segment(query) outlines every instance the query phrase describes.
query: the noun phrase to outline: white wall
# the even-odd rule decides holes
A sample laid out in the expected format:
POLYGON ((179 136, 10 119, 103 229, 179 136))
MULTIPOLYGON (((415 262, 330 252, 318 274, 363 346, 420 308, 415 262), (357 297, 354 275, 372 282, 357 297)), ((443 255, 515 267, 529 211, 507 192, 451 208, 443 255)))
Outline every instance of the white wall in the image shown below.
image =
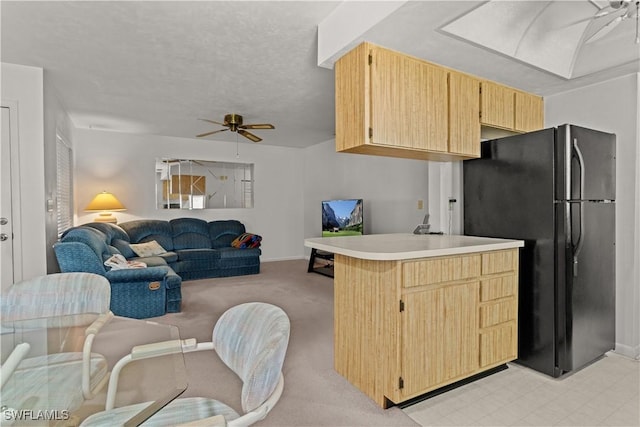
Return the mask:
POLYGON ((617 134, 616 209, 616 351, 632 357, 640 357, 640 275, 639 271, 640 249, 640 185, 639 110, 640 88, 638 73, 545 98, 545 121, 547 127, 568 123, 579 125, 617 134))
POLYGON ((366 234, 378 233, 411 232, 422 220, 428 209, 428 162, 420 160, 402 159, 346 153, 336 153, 334 139, 305 149, 304 190, 304 237, 321 237, 321 200, 345 198, 364 198, 363 216, 366 234), (424 208, 418 210, 418 200, 423 200, 424 208))
POLYGON ((85 212, 84 208, 98 192, 106 190, 114 193, 128 209, 114 214, 120 222, 142 218, 170 219, 182 216, 198 217, 206 220, 223 219, 237 219, 245 223, 247 230, 263 235, 263 261, 302 258, 306 253, 303 243, 305 237, 315 237, 321 234, 321 201, 332 198, 363 198, 365 202, 365 225, 367 233, 410 232, 421 221, 429 208, 428 191, 428 169, 430 162, 353 154, 336 153, 333 140, 302 149, 259 145, 245 142, 238 144, 240 156, 236 158, 236 143, 76 129, 74 133, 75 157, 75 173, 76 225, 92 221, 97 214, 85 212), (155 210, 155 158, 185 158, 250 163, 255 163, 255 202, 253 209, 155 210), (423 210, 417 209, 418 200, 424 200, 423 210))
POLYGON ((104 190, 112 192, 128 210, 114 213, 119 222, 144 218, 170 219, 184 216, 200 218, 205 220, 236 219, 244 223, 248 231, 262 235, 263 262, 303 257, 303 219, 304 211, 302 182, 304 153, 301 149, 260 145, 249 142, 224 142, 207 140, 131 134, 83 129, 77 129, 74 133, 75 151, 75 191, 77 224, 93 221, 96 215, 83 210, 96 194, 104 190), (156 210, 155 189, 155 158, 174 158, 254 163, 254 209, 156 210), (236 148, 240 154, 236 158, 236 148))
POLYGON ((45 231, 45 239, 47 262, 47 273, 59 272, 57 261, 52 246, 58 240, 57 223, 57 134, 73 149, 73 133, 74 127, 68 115, 52 85, 48 83, 48 73, 45 69, 44 76, 44 148, 43 155, 44 165, 45 231))
POLYGON ((11 183, 20 195, 20 229, 14 229, 14 238, 21 240, 22 271, 13 272, 17 280, 24 280, 41 275, 46 274, 45 203, 44 155, 43 104, 43 72, 41 68, 1 63, 1 98, 3 103, 8 102, 18 106, 18 127, 19 164, 14 166, 19 167, 20 183, 11 183))

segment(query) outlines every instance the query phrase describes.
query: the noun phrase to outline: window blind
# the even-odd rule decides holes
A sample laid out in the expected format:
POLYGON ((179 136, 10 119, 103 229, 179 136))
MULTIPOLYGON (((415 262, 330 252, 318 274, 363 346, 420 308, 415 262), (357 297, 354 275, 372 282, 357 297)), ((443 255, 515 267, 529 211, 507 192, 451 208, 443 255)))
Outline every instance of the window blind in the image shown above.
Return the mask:
POLYGON ((73 226, 73 187, 72 164, 73 154, 71 148, 66 144, 62 138, 58 135, 56 139, 57 173, 57 187, 56 192, 57 202, 56 206, 57 214, 57 226, 58 238, 66 230, 73 226))

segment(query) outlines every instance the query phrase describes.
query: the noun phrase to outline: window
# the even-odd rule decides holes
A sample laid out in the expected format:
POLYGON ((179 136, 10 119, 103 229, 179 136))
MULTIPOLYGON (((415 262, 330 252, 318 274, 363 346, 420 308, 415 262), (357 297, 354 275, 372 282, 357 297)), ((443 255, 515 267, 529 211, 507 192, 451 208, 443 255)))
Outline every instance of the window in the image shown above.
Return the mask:
POLYGON ((56 151, 57 163, 56 167, 57 185, 56 194, 57 202, 56 206, 57 214, 57 231, 59 236, 66 230, 73 226, 73 187, 72 164, 73 155, 72 150, 58 134, 56 137, 56 151))

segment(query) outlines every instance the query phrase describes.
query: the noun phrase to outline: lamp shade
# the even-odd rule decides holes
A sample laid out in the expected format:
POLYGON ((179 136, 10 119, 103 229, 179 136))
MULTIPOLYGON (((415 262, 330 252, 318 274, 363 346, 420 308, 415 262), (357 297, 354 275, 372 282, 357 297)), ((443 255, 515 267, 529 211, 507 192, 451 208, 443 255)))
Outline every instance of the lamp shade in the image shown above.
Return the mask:
POLYGON ((122 211, 126 209, 118 199, 111 193, 104 191, 94 197, 94 198, 85 209, 87 211, 99 211, 101 212, 98 217, 93 221, 100 222, 117 223, 117 219, 108 211, 122 211))
POLYGON ((87 211, 122 211, 126 209, 118 199, 111 193, 104 191, 98 194, 94 198, 85 209, 87 211))

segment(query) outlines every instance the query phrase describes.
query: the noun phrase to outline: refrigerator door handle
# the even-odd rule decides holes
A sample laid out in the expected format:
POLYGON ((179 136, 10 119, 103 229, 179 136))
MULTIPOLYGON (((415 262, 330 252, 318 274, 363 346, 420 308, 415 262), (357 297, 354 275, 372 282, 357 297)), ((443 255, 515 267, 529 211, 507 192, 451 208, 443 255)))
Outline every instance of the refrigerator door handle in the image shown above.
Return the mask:
POLYGON ((582 205, 583 203, 583 193, 585 178, 585 165, 584 158, 580 149, 576 138, 574 138, 572 146, 577 159, 580 173, 579 178, 579 192, 578 197, 579 221, 579 232, 577 242, 574 246, 573 251, 573 276, 578 277, 578 257, 584 245, 584 237, 583 233, 584 227, 584 221, 582 205))
MULTIPOLYGON (((578 259, 584 245, 584 236, 583 232, 584 228, 583 201, 577 201, 579 202, 569 203, 571 212, 575 205, 575 208, 578 209, 578 236, 576 244, 572 244, 573 248, 573 252, 572 256, 573 260, 573 276, 576 277, 578 276, 578 259)), ((573 222, 573 216, 570 212, 570 221, 573 222)), ((576 229, 574 228, 572 223, 572 229, 576 229)))
POLYGON ((578 200, 583 200, 583 196, 585 181, 585 175, 586 175, 584 158, 582 153, 578 144, 577 138, 574 138, 572 146, 577 159, 580 172, 579 179, 579 189, 578 200))

